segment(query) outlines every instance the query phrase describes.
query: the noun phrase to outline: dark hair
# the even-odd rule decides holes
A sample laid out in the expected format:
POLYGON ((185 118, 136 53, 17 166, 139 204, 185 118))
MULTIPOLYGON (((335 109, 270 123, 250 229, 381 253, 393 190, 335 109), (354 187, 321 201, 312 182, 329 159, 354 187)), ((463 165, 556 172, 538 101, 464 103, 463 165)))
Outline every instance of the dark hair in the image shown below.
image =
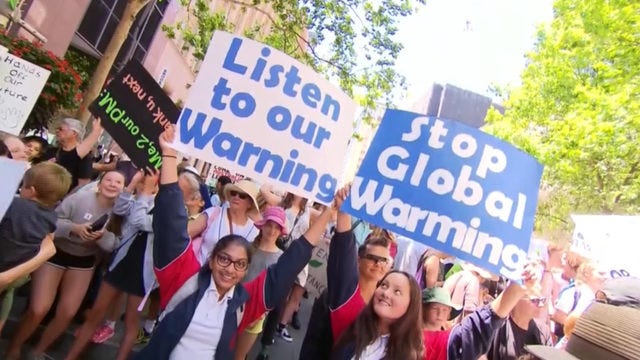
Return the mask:
POLYGON ((213 259, 218 253, 224 250, 231 245, 236 245, 240 246, 244 248, 247 254, 247 261, 250 265, 252 256, 252 246, 250 242, 245 238, 239 235, 232 234, 221 237, 218 241, 214 247, 210 255, 209 259, 213 259))
MULTIPOLYGON (((280 206, 286 210, 287 209, 291 207, 294 199, 295 198, 295 194, 291 193, 287 193, 286 195, 281 202, 280 206)), ((304 213, 306 209, 306 205, 308 201, 308 199, 303 197, 302 198, 300 205, 300 214, 304 213)))
POLYGON ((396 241, 395 236, 391 232, 386 229, 376 226, 372 231, 367 237, 367 239, 372 238, 386 238, 391 243, 395 243, 396 241))
POLYGON ((228 185, 226 184, 232 183, 232 180, 227 176, 223 175, 217 178, 217 184, 219 184, 223 186, 228 185))
POLYGON ((368 237, 363 244, 358 247, 358 257, 360 257, 364 256, 366 252, 367 246, 379 246, 387 248, 389 247, 389 241, 387 238, 373 237, 368 237))
MULTIPOLYGON (((389 326, 390 332, 384 359, 389 360, 397 359, 416 360, 422 359, 424 348, 423 341, 422 318, 421 309, 422 311, 421 291, 415 279, 408 273, 401 271, 389 271, 378 284, 378 287, 390 274, 397 273, 404 275, 409 282, 410 292, 410 301, 406 312, 389 326)), ((359 360, 363 350, 379 336, 377 328, 378 317, 373 308, 373 298, 339 339, 336 345, 336 349, 345 348, 353 344, 355 360, 359 360)))
POLYGON ((30 142, 35 142, 39 143, 41 148, 39 154, 37 154, 33 160, 34 162, 38 162, 43 161, 43 157, 44 157, 48 149, 49 145, 47 141, 41 137, 39 136, 33 135, 31 136, 27 136, 23 138, 22 139, 23 143, 26 144, 30 142))
POLYGON ((9 150, 4 141, 0 141, 0 156, 5 156, 11 158, 11 155, 9 150))

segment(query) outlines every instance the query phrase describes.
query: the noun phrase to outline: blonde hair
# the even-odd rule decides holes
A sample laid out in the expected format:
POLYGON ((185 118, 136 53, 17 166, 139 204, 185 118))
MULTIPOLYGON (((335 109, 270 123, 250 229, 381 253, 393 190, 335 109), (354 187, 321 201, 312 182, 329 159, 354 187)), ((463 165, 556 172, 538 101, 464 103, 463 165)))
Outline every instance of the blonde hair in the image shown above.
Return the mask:
POLYGON ((36 197, 38 201, 47 206, 54 206, 58 201, 62 200, 69 190, 72 182, 72 176, 64 167, 52 162, 43 162, 32 166, 25 174, 23 180, 23 187, 33 187, 36 193, 36 197))

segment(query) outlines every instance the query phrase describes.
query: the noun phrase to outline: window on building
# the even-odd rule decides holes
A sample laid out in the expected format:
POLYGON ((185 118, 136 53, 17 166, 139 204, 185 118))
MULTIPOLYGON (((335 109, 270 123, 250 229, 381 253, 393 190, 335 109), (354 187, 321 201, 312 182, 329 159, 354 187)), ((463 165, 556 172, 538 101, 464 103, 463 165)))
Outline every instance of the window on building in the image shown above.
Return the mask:
MULTIPOLYGON (((100 54, 103 54, 122 16, 128 0, 92 0, 76 33, 100 54)), ((147 6, 140 11, 130 30, 127 38, 116 58, 115 67, 121 67, 131 57, 143 63, 151 43, 158 29, 170 0, 152 0, 147 6)))

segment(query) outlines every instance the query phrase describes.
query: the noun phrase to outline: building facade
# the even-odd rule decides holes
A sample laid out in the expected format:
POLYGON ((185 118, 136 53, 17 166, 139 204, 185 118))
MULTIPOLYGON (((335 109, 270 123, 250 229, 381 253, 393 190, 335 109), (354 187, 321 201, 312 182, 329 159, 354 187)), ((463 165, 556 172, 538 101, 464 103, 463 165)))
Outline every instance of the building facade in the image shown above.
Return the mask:
MULTIPOLYGON (((194 58, 191 52, 184 47, 184 42, 181 38, 171 39, 162 31, 162 25, 172 25, 194 21, 194 17, 187 8, 181 6, 179 0, 151 0, 149 4, 140 11, 114 64, 114 70, 120 69, 130 58, 139 61, 160 84, 172 100, 180 106, 185 102, 201 61, 194 58)), ((135 0, 23 0, 21 4, 21 16, 24 21, 46 40, 43 46, 62 58, 71 46, 97 59, 101 57, 119 22, 128 1, 135 0)), ((233 32, 241 35, 245 30, 259 26, 263 29, 268 29, 274 12, 265 4, 243 8, 237 1, 217 0, 210 0, 210 7, 215 12, 223 12, 229 22, 234 25, 233 32)), ((14 23, 8 30, 14 34, 35 40, 33 33, 14 23)), ((201 171, 205 177, 210 176, 211 165, 192 158, 191 163, 201 171)))

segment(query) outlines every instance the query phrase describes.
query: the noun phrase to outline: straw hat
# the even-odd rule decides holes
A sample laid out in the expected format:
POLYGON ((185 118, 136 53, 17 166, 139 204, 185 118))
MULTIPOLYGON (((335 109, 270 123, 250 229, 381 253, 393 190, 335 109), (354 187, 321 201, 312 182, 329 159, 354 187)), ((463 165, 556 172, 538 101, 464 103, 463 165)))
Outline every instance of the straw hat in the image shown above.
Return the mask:
POLYGON ((229 184, 225 185, 224 189, 224 193, 225 199, 230 200, 230 191, 235 191, 240 193, 244 193, 248 194, 252 201, 253 207, 252 211, 255 211, 259 213, 259 206, 257 200, 259 192, 259 188, 254 182, 247 180, 241 180, 234 184, 229 184))

